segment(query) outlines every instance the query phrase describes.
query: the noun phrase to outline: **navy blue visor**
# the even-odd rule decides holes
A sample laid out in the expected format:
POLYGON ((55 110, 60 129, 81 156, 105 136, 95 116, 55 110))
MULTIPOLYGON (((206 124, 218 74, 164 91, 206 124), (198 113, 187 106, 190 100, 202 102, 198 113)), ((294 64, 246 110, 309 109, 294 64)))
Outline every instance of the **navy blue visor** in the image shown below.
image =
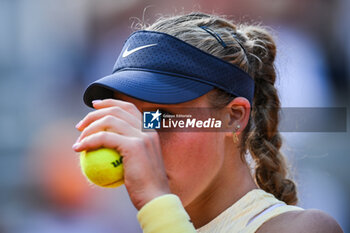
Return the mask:
POLYGON ((124 44, 122 51, 115 64, 111 75, 102 78, 90 84, 85 91, 83 99, 86 105, 92 107, 92 100, 99 99, 114 98, 114 92, 119 92, 144 101, 161 104, 174 104, 189 101, 204 95, 215 87, 223 90, 235 96, 241 96, 247 98, 252 103, 254 92, 254 81, 248 74, 238 67, 203 51, 173 36, 159 32, 141 30, 131 34, 124 44))

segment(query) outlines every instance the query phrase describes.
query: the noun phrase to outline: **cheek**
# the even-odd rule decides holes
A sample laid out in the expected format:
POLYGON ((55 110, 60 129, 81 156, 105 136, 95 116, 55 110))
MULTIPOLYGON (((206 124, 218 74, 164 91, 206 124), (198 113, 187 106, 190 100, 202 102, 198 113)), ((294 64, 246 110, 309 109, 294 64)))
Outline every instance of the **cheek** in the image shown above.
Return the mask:
POLYGON ((169 180, 171 191, 181 197, 180 198, 185 206, 190 202, 204 190, 214 178, 221 166, 223 159, 219 156, 224 154, 217 148, 223 148, 218 145, 218 137, 216 137, 215 133, 195 133, 187 132, 185 133, 167 133, 167 135, 160 135, 162 145, 162 149, 165 167, 170 179, 169 180))

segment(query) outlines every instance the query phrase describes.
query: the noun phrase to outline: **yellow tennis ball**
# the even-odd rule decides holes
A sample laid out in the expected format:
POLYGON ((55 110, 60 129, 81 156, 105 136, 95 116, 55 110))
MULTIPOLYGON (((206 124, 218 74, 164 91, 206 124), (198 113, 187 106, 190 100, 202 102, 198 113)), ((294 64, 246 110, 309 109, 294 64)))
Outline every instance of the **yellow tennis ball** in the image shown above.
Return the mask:
POLYGON ((87 177, 87 179, 98 186, 111 188, 120 186, 120 185, 124 184, 124 172, 122 162, 122 157, 116 150, 107 148, 100 148, 100 149, 88 151, 82 151, 80 157, 80 163, 83 174, 87 177))

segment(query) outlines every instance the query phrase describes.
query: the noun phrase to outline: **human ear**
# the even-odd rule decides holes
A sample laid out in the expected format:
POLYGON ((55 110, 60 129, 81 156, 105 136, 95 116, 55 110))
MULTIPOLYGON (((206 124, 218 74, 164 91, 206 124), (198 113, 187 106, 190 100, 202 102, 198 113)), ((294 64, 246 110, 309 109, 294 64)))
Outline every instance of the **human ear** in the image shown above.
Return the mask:
POLYGON ((250 114, 250 104, 248 100, 246 98, 242 97, 235 97, 230 103, 226 105, 224 113, 227 121, 226 122, 226 128, 231 134, 234 130, 238 133, 244 130, 244 129, 248 123, 250 114), (237 129, 238 124, 239 125, 238 129, 237 131, 237 129))

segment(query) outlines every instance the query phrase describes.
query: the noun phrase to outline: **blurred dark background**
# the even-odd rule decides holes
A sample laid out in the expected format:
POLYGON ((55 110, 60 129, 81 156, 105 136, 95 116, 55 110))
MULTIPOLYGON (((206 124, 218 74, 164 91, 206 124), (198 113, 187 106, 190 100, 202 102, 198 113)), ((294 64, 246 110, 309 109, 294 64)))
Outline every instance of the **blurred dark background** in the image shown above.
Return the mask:
MULTIPOLYGON (((140 20, 151 24, 160 14, 164 15, 195 11, 227 15, 239 22, 261 22, 274 30, 278 47, 277 68, 280 75, 276 85, 279 89, 283 107, 345 107, 347 112, 347 122, 349 122, 349 58, 350 52, 349 37, 350 1, 342 0, 263 0, 180 0, 176 1, 160 0, 143 1, 139 0, 59 0, 0 0, 0 204, 0 232, 10 233, 33 232, 82 232, 87 233, 108 232, 142 232, 135 217, 137 212, 129 200, 125 187, 114 189, 104 189, 89 185, 80 172, 78 155, 70 148, 80 133, 73 126, 91 110, 83 104, 82 95, 88 83, 110 73, 124 41, 140 20)), ((319 208, 336 218, 346 232, 350 232, 350 194, 349 163, 350 136, 347 128, 342 132, 282 132, 285 141, 283 149, 290 162, 293 174, 299 185, 300 205, 305 208, 319 208)), ((327 124, 333 124, 338 119, 331 119, 327 124)))

